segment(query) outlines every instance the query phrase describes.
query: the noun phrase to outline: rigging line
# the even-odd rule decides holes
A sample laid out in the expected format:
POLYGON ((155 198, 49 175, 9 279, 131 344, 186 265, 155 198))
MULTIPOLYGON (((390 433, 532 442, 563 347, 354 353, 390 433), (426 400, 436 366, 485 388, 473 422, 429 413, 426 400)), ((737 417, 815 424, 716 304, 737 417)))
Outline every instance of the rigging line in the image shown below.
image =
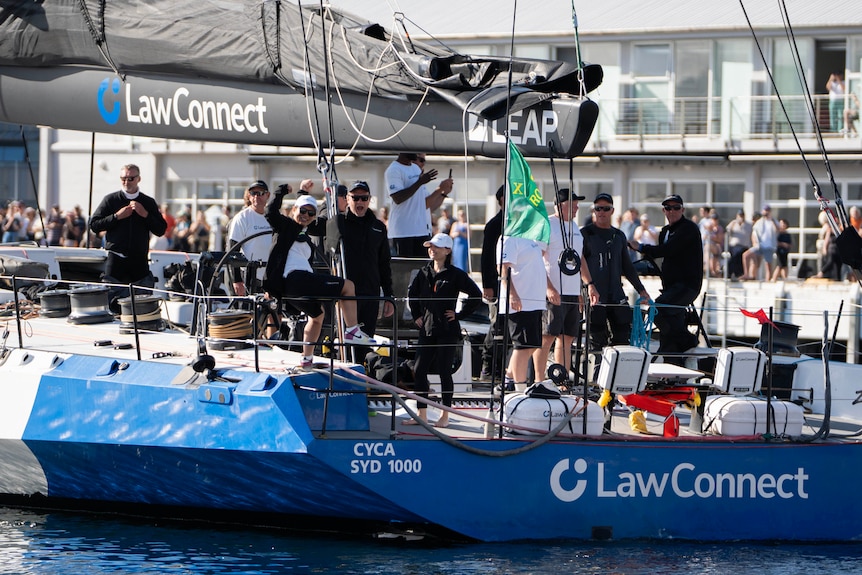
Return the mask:
POLYGON ((264 48, 265 56, 272 66, 272 70, 273 76, 280 80, 282 83, 298 92, 295 82, 287 78, 282 72, 281 45, 281 4, 276 1, 275 6, 276 33, 275 38, 274 56, 269 43, 269 39, 267 34, 266 17, 266 9, 262 3, 260 14, 262 40, 264 44, 264 48))
POLYGON ((586 96, 586 88, 580 48, 578 26, 578 20, 574 0, 571 0, 572 14, 572 18, 574 33, 577 65, 579 85, 579 98, 582 99, 586 96))
POLYGON ((107 41, 104 29, 104 12, 106 0, 100 1, 99 13, 101 24, 98 29, 93 21, 86 4, 85 0, 78 1, 80 11, 93 40, 95 41, 97 49, 112 70, 118 76, 125 82, 125 76, 119 72, 118 68, 112 59, 107 48, 107 41))
POLYGON ((329 157, 324 153, 321 140, 318 152, 318 170, 323 178, 325 191, 324 198, 327 208, 327 213, 335 213, 333 196, 337 182, 334 165, 329 161, 335 157, 335 140, 334 121, 331 92, 331 65, 332 60, 327 36, 326 21, 328 15, 331 19, 330 32, 336 24, 328 7, 324 8, 324 0, 320 0, 319 4, 320 14, 320 28, 322 45, 325 86, 325 96, 327 111, 329 138, 329 157))
MULTIPOLYGON (((425 90, 415 109, 402 127, 390 135, 384 138, 373 138, 364 133, 364 128, 368 118, 370 105, 374 88, 374 81, 369 87, 366 96, 366 104, 363 113, 363 118, 360 126, 358 127, 349 113, 342 94, 337 75, 333 74, 333 81, 336 93, 338 94, 341 107, 345 114, 346 119, 357 134, 355 141, 345 156, 339 163, 351 155, 358 143, 360 137, 370 142, 381 143, 389 141, 399 136, 401 132, 411 125, 415 117, 421 109, 424 102, 430 92, 430 87, 426 85, 425 90)), ((387 51, 382 51, 380 58, 381 61, 387 51)), ((347 40, 345 36, 345 45, 347 44, 347 40)), ((398 61, 392 64, 397 65, 398 61)))
MULTIPOLYGON (((457 54, 461 54, 456 50, 449 46, 429 32, 423 28, 417 23, 402 13, 402 18, 406 20, 416 27, 429 38, 438 44, 444 49, 448 51, 457 54)), ((409 34, 408 37, 409 40, 409 34)), ((412 39, 411 42, 412 45, 412 39)))
POLYGON ((318 158, 322 153, 322 140, 320 132, 319 117, 316 100, 313 93, 313 80, 308 49, 308 44, 310 40, 311 26, 307 30, 303 12, 302 0, 297 0, 298 11, 300 18, 304 49, 304 53, 303 63, 305 75, 303 83, 305 89, 306 103, 306 113, 309 123, 309 128, 314 146, 318 152, 318 158), (309 108, 309 99, 313 110, 313 125, 312 118, 309 108))
MULTIPOLYGON (((325 94, 328 112, 329 134, 329 141, 330 151, 334 150, 335 144, 335 134, 333 122, 333 118, 330 83, 331 81, 331 68, 329 64, 332 58, 324 58, 325 80, 325 94)), ((321 31, 322 41, 322 48, 325 55, 330 53, 325 23, 326 19, 324 16, 324 0, 320 0, 319 4, 320 8, 321 31)), ((335 26, 335 21, 333 17, 330 29, 335 26)), ((327 5, 326 13, 331 15, 327 5)))
MULTIPOLYGON (((39 196, 35 176, 33 169, 28 147, 28 143, 23 125, 20 125, 20 132, 23 144, 25 159, 34 193, 34 198, 36 205, 36 213, 38 216, 43 232, 47 231, 44 224, 44 220, 41 207, 39 203, 39 196)), ((43 234, 43 240, 47 246, 47 234, 43 234)))
POLYGON ((826 148, 823 141, 821 129, 814 112, 814 106, 809 87, 806 81, 801 59, 787 8, 784 0, 780 0, 782 20, 784 24, 786 36, 794 54, 796 70, 808 104, 808 111, 815 129, 818 144, 828 177, 832 186, 839 218, 841 223, 844 228, 848 227, 849 221, 840 192, 836 184, 826 148))
MULTIPOLYGON (((404 34, 406 37, 410 47, 404 46, 405 50, 413 54, 417 53, 416 48, 408 31, 404 22, 405 17, 403 12, 395 12, 395 20, 400 24, 404 34)), ((402 44, 404 44, 403 39, 402 40, 402 44)))
POLYGON ((827 213, 827 218, 832 228, 836 235, 841 234, 838 226, 830 212, 825 209, 827 200, 822 195, 820 191, 819 185, 812 171, 795 129, 783 101, 761 45, 754 30, 752 23, 745 8, 743 0, 739 0, 740 5, 747 22, 753 38, 776 96, 794 140, 808 174, 813 187, 816 199, 821 203, 821 209, 827 213))
MULTIPOLYGON (((559 220, 563 249, 560 256, 559 265, 561 274, 564 266, 563 262, 577 259, 578 263, 573 267, 574 271, 573 275, 579 271, 580 267, 580 258, 578 253, 572 248, 576 223, 574 206, 571 201, 568 201, 568 226, 564 227, 563 217, 563 212, 561 208, 561 202, 558 194, 559 188, 554 161, 555 145, 553 141, 549 141, 549 158, 554 188, 554 201, 556 209, 559 214, 559 220)), ((573 188, 569 188, 569 198, 571 196, 573 188)))

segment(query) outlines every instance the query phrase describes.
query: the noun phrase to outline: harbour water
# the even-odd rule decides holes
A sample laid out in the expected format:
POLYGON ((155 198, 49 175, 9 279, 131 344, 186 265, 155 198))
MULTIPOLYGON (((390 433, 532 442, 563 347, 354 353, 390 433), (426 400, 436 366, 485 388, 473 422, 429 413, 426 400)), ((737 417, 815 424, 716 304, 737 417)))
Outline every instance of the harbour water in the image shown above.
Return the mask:
POLYGON ((444 544, 424 542, 386 542, 369 538, 299 535, 282 531, 132 519, 105 515, 62 513, 0 508, 0 574, 29 575, 96 575, 126 573, 153 575, 349 574, 399 575, 406 574, 470 575, 547 574, 685 575, 700 574, 845 574, 862 573, 862 544, 703 544, 669 541, 602 542, 528 542, 513 544, 444 544))

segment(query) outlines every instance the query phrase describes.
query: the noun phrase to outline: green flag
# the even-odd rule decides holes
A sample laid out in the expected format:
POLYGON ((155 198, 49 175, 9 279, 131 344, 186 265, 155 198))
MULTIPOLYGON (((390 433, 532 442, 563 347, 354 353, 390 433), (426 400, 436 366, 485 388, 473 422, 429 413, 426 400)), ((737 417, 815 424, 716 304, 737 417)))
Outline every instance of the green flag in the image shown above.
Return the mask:
POLYGON ((505 236, 526 238, 539 241, 548 244, 550 239, 550 225, 543 197, 532 176, 530 168, 517 148, 510 140, 509 145, 510 157, 509 161, 508 180, 509 185, 506 215, 505 236))

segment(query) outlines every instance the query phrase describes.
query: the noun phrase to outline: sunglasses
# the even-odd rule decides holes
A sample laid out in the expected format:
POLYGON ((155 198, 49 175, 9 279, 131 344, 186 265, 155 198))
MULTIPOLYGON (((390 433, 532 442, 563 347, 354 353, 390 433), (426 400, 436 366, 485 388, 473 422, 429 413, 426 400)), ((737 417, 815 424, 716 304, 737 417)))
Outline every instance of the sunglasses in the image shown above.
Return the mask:
POLYGON ((316 215, 316 210, 309 209, 303 208, 299 208, 299 213, 303 215, 310 216, 312 217, 316 215))
POLYGON ((267 191, 262 191, 257 190, 253 191, 250 191, 248 195, 256 197, 263 196, 269 194, 269 192, 267 191))
POLYGON ((597 212, 609 212, 614 208, 611 206, 596 206, 592 209, 597 212))
POLYGON ((349 197, 353 199, 355 201, 364 202, 368 202, 370 199, 370 195, 350 195, 349 197))
POLYGON ((426 159, 424 158, 418 158, 417 157, 416 162, 421 163, 425 163, 426 161, 426 159))
POLYGON ((669 205, 667 206, 663 206, 664 211, 678 211, 682 209, 682 205, 669 205))
POLYGON ((121 181, 132 181, 136 180, 139 176, 135 175, 137 176, 134 176, 120 177, 121 181))

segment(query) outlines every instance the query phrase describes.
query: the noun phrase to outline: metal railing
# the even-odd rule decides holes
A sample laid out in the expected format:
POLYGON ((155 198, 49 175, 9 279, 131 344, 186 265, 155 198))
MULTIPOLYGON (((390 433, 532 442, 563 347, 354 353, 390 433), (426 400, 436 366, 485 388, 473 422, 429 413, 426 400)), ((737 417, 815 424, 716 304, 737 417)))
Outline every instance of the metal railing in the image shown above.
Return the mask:
MULTIPOLYGON (((712 97, 687 97, 670 99, 654 98, 628 98, 616 100, 599 99, 600 113, 596 133, 601 140, 637 138, 650 139, 673 138, 701 138, 721 140, 792 138, 791 124, 799 137, 815 137, 815 119, 824 135, 840 133, 830 128, 829 95, 813 95, 813 119, 804 96, 777 96, 735 96, 730 98, 712 97), (785 117, 782 102, 790 121, 785 117)), ((848 97, 844 106, 854 111, 856 105, 848 97)), ((840 122, 841 128, 845 127, 842 113, 840 122)))

